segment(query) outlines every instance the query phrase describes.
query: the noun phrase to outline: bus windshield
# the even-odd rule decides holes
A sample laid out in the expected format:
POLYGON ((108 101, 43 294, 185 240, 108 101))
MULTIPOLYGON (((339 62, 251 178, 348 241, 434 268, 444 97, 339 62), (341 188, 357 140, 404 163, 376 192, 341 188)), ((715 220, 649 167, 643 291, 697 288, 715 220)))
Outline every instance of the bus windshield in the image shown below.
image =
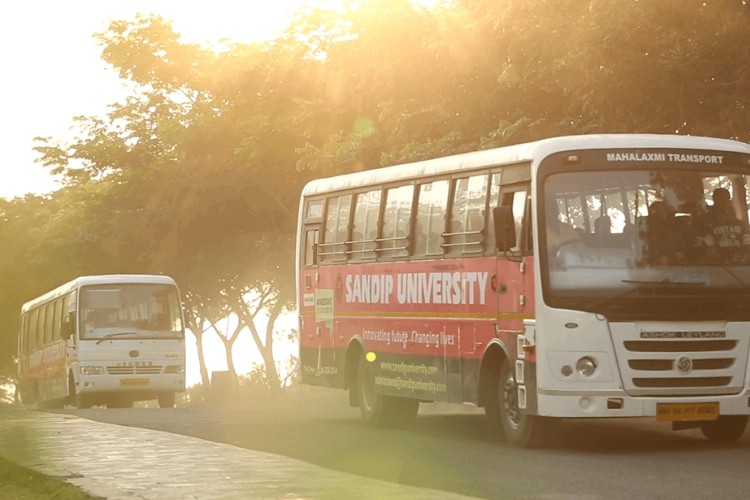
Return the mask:
POLYGON ((159 284, 108 284, 82 287, 80 293, 80 338, 90 340, 162 338, 167 337, 181 337, 183 329, 180 303, 177 290, 174 286, 159 284))
POLYGON ((655 319, 693 314, 714 316, 725 320, 749 316, 746 305, 750 289, 750 230, 748 225, 749 175, 737 169, 738 165, 723 165, 717 170, 707 170, 705 165, 688 164, 681 168, 658 169, 651 166, 614 170, 555 171, 544 178, 539 204, 540 227, 545 228, 540 237, 545 299, 550 305, 599 312, 612 317, 627 317, 638 312, 655 319))

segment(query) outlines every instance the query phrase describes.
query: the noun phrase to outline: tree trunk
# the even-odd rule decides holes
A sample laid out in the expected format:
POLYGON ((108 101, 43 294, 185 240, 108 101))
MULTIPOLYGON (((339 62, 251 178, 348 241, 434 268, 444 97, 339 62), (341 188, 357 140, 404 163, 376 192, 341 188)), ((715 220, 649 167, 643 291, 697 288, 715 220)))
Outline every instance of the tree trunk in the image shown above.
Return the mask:
POLYGON ((201 382, 204 387, 208 387, 210 383, 210 379, 205 361, 205 355, 202 341, 204 332, 197 333, 193 332, 196 338, 197 353, 198 357, 199 367, 201 378, 201 382))

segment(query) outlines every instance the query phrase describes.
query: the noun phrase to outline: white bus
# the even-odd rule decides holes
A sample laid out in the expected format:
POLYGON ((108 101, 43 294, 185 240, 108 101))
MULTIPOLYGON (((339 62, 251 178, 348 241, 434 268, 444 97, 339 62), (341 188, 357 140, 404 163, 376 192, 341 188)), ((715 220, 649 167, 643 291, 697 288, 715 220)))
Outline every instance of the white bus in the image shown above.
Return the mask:
POLYGON ((160 407, 175 407, 175 393, 185 391, 185 336, 182 306, 177 286, 172 278, 159 275, 105 275, 79 277, 24 304, 21 311, 21 329, 18 341, 18 392, 23 403, 36 405, 41 408, 61 408, 67 403, 83 409, 97 404, 109 407, 131 407, 135 401, 157 399, 160 407))
POLYGON ((492 428, 519 446, 532 445, 558 418, 651 417, 680 429, 698 426, 709 440, 732 441, 742 436, 750 409, 750 235, 747 230, 750 199, 750 145, 730 140, 666 135, 592 135, 565 137, 360 172, 310 182, 302 192, 298 230, 297 279, 300 326, 300 360, 302 382, 350 390, 349 404, 359 407, 366 421, 377 426, 415 417, 420 402, 438 401, 484 407, 492 428))

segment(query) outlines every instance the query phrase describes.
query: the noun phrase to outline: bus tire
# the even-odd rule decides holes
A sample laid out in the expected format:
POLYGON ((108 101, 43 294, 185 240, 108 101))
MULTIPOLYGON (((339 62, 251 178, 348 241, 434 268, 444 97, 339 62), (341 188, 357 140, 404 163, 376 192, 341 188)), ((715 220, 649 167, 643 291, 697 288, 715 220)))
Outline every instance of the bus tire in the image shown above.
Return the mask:
POLYGON ((160 408, 175 408, 175 399, 176 401, 175 393, 162 393, 157 396, 158 403, 160 408))
POLYGON ((364 353, 360 356, 357 368, 356 387, 360 412, 364 420, 369 426, 376 427, 381 427, 385 425, 385 419, 384 398, 381 394, 376 394, 374 380, 374 367, 372 363, 366 359, 364 353))
POLYGON ((68 396, 66 402, 66 404, 72 407, 77 407, 77 401, 76 386, 74 377, 72 373, 69 373, 68 378, 68 396))
POLYGON ((546 429, 550 427, 551 422, 544 418, 524 413, 518 406, 518 389, 510 363, 505 362, 500 366, 496 397, 492 401, 496 418, 502 431, 508 442, 514 446, 522 448, 533 448, 541 446, 546 440, 546 429))
POLYGON ((87 409, 92 407, 93 403, 90 397, 86 395, 80 394, 75 394, 75 406, 79 409, 87 409))
POLYGON ((365 422, 372 427, 404 427, 414 422, 419 409, 419 400, 416 399, 382 395, 375 392, 374 376, 375 370, 373 363, 367 360, 363 353, 360 357, 357 369, 356 385, 357 397, 361 414, 365 422))
POLYGON ((717 420, 702 422, 700 427, 703 434, 709 441, 721 443, 727 443, 736 442, 744 433, 748 420, 748 416, 742 415, 725 415, 719 417, 717 420))

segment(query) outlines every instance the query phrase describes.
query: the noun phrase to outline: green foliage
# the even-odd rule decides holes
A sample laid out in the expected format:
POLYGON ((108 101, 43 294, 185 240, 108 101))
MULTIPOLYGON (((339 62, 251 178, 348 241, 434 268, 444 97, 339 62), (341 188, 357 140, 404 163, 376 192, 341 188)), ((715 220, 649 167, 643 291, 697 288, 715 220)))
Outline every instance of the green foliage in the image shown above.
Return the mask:
MULTIPOLYGON (((750 40, 745 36, 750 7, 744 1, 624 0, 528 0, 521 2, 454 0, 428 10, 406 0, 361 0, 340 12, 312 2, 299 11, 286 33, 274 42, 236 45, 221 53, 183 42, 168 21, 152 15, 114 22, 101 34, 102 56, 130 86, 131 94, 102 117, 76 117, 77 136, 70 144, 42 137, 37 144, 44 164, 63 177, 65 187, 49 196, 0 202, 0 280, 0 315, 6 327, 0 335, 0 357, 11 372, 21 302, 76 275, 115 272, 162 272, 176 277, 185 295, 194 329, 231 311, 251 322, 258 312, 249 297, 265 297, 264 306, 278 311, 292 308, 294 297, 294 235, 299 193, 308 179, 564 134, 611 132, 676 133, 750 139, 750 66, 740 63, 750 56, 750 40)), ((270 332, 252 331, 259 347, 273 341, 270 332)))

